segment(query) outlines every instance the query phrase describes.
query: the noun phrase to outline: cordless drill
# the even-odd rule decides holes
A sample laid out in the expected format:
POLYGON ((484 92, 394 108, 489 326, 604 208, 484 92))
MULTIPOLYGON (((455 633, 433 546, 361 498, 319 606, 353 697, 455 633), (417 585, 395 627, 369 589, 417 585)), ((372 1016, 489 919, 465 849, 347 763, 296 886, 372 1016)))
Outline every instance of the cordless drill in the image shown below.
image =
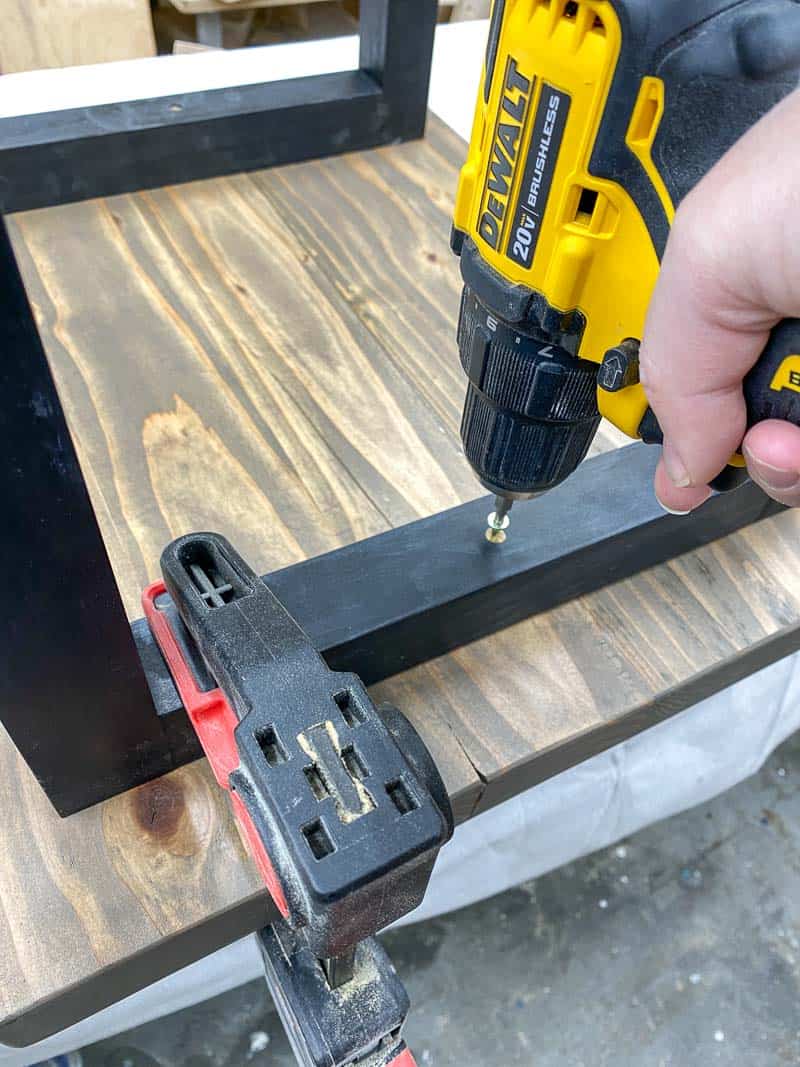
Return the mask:
MULTIPOLYGON (((485 62, 467 160, 460 175, 452 237, 464 283, 458 330, 458 351, 469 382, 461 427, 465 454, 483 486, 498 496, 486 538, 502 542, 512 502, 538 495, 568 478, 585 456, 603 415, 631 437, 661 443, 661 432, 639 380, 639 343, 676 205, 737 138, 796 85, 800 76, 800 2, 796 0, 494 0, 485 62)), ((800 423, 800 320, 782 321, 745 383, 749 425, 769 417, 800 423)), ((713 485, 729 489, 747 476, 738 452, 713 485)))

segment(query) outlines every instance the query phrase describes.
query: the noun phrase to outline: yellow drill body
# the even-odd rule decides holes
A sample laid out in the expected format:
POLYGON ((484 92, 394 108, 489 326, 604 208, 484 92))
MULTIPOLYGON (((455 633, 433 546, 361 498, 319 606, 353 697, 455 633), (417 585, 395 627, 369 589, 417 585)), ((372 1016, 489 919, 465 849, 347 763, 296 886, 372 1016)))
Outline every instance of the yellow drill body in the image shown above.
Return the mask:
MULTIPOLYGON (((508 500, 534 496, 566 478, 584 457, 602 415, 632 437, 658 441, 661 434, 638 378, 638 348, 676 205, 737 137, 796 85, 800 66, 800 3, 790 0, 755 0, 494 0, 488 46, 467 158, 461 173, 454 212, 453 247, 461 259, 465 288, 459 325, 459 351, 469 382, 461 433, 467 457, 484 486, 508 500)), ((763 381, 753 382, 751 421, 776 403, 763 381)), ((770 381, 791 381, 789 372, 778 374, 786 348, 768 364, 770 381)), ((794 404, 787 387, 780 405, 794 404)), ((793 336, 786 342, 795 354, 800 346, 793 336)))
MULTIPOLYGON (((510 282, 535 290, 564 315, 579 309, 587 323, 578 355, 596 363, 625 337, 641 337, 647 307, 658 275, 659 260, 640 210, 622 185, 590 174, 590 159, 609 94, 620 49, 622 27, 609 0, 584 0, 571 17, 564 15, 565 4, 507 0, 492 71, 487 102, 483 84, 478 102, 467 160, 461 172, 454 219, 457 228, 471 236, 485 261, 510 282)), ((674 212, 671 200, 651 161, 650 151, 663 111, 663 82, 651 76, 643 81, 637 97, 625 103, 630 117, 627 141, 648 170, 670 221, 674 212)), ((647 407, 641 387, 600 396, 600 412, 633 437, 647 407)))

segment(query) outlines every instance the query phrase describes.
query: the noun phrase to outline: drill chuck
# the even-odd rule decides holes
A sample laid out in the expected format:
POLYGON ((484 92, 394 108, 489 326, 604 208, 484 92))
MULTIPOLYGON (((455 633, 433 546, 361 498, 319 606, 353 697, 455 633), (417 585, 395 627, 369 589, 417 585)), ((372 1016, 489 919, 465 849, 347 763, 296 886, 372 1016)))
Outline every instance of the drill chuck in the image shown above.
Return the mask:
POLYGON ((460 359, 469 381, 461 428, 465 455, 482 485, 491 492, 513 499, 526 499, 550 489, 572 474, 588 451, 600 421, 597 403, 597 364, 575 357, 529 319, 524 323, 509 323, 487 308, 468 284, 463 291, 458 333, 460 359))

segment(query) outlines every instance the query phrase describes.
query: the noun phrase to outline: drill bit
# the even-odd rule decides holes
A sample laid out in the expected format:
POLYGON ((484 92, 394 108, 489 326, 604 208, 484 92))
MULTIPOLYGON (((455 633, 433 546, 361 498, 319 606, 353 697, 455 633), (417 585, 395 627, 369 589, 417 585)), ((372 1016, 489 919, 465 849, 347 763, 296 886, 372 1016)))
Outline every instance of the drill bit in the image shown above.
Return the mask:
POLYGON ((485 534, 487 541, 494 544, 502 544, 506 539, 506 531, 510 522, 508 514, 513 506, 513 499, 502 495, 496 495, 495 500, 495 510, 487 516, 488 527, 485 534))

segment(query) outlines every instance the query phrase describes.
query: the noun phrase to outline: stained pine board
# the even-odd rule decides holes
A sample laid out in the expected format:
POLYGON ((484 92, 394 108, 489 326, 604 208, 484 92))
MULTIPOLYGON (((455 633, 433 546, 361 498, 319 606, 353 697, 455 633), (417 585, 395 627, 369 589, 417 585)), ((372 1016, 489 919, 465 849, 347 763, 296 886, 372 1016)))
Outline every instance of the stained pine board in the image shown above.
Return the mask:
MULTIPOLYGON (((193 529, 216 529, 228 536, 261 573, 473 497, 480 492, 463 460, 457 431, 464 385, 453 342, 461 283, 447 240, 461 141, 432 120, 427 141, 277 170, 29 213, 11 219, 12 234, 129 615, 139 615, 139 590, 157 575, 157 558, 168 539, 193 529)), ((648 723, 790 648, 800 622, 796 516, 790 512, 639 577, 558 609, 375 687, 409 714, 441 766, 461 819, 648 723)), ((203 762, 66 821, 58 820, 5 737, 0 756, 0 971, 0 1041, 22 1040, 63 1025, 255 927, 266 915, 257 879, 203 762)), ((536 522, 535 503, 520 509, 514 522, 536 522)), ((620 438, 604 430, 595 448, 613 447, 620 438)))

